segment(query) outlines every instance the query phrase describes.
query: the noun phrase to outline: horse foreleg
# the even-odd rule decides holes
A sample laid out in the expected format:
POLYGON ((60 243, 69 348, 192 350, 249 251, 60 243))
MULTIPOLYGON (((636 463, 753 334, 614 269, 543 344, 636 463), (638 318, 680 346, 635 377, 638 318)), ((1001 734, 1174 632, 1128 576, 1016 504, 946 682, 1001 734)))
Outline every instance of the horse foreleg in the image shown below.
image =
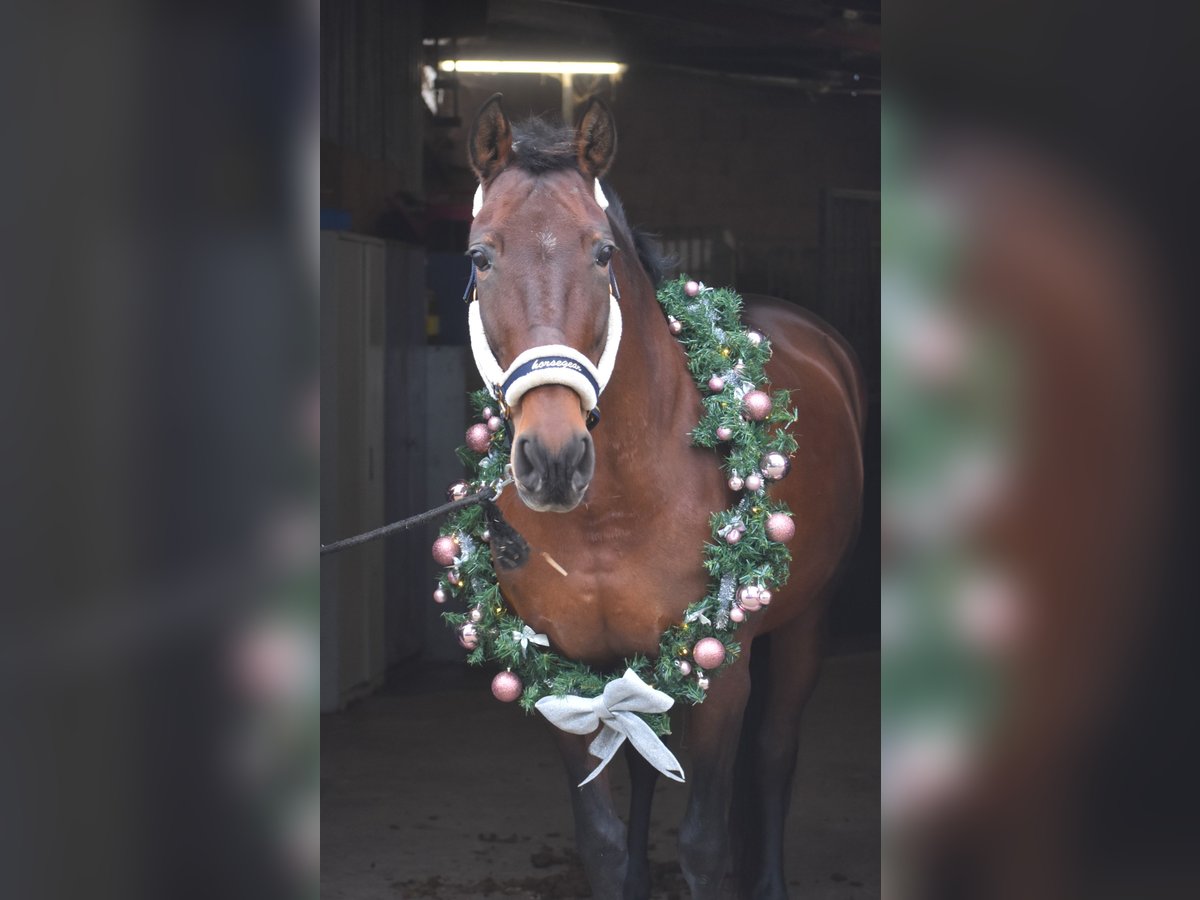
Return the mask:
POLYGON ((650 817, 654 791, 658 773, 632 745, 626 743, 626 757, 630 776, 631 792, 628 825, 628 867, 625 885, 625 900, 646 900, 650 897, 651 879, 648 852, 650 817))
POLYGON ((752 897, 749 891, 758 872, 761 842, 761 822, 757 800, 757 742, 764 716, 765 698, 765 685, 769 678, 768 636, 764 635, 754 639, 750 670, 751 688, 744 712, 734 770, 729 823, 734 872, 744 887, 745 897, 752 897))
POLYGON ((749 691, 749 647, 744 645, 742 657, 731 667, 712 680, 712 687, 705 702, 691 709, 688 730, 693 770, 690 774, 692 789, 679 836, 680 864, 694 900, 715 900, 732 894, 731 863, 728 816, 734 765, 739 739, 742 718, 749 691))
POLYGON ((623 900, 628 858, 624 826, 613 805, 607 769, 581 789, 578 784, 590 774, 596 762, 587 749, 593 736, 579 736, 552 728, 566 767, 575 825, 576 848, 595 900, 623 900))
POLYGON ((744 848, 745 871, 743 877, 751 887, 748 895, 756 900, 786 900, 787 894, 783 860, 783 841, 798 751, 801 715, 818 680, 823 649, 820 616, 803 617, 770 634, 764 673, 767 677, 765 702, 758 733, 747 735, 748 752, 742 760, 750 768, 752 793, 746 800, 750 816, 755 818, 748 832, 756 836, 754 842, 744 848))

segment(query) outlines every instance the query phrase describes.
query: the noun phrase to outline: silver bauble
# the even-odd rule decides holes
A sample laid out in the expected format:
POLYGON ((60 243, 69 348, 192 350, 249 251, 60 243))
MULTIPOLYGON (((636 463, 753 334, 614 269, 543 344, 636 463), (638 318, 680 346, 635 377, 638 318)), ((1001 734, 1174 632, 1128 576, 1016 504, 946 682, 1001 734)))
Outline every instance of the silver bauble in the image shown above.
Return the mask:
POLYGON ((760 461, 760 468, 764 477, 771 481, 780 481, 790 472, 791 462, 785 454, 773 451, 764 454, 760 461))

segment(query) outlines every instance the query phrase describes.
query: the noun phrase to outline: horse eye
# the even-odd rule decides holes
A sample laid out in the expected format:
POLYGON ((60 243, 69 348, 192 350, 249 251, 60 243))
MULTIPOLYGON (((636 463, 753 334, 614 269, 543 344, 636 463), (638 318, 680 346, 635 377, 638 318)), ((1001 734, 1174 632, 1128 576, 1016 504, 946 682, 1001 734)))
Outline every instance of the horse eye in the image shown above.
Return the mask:
POLYGON ((483 250, 477 248, 469 251, 469 255, 473 263, 477 270, 486 270, 491 265, 487 255, 483 250))
POLYGON ((597 265, 604 266, 608 264, 611 260, 615 247, 609 243, 601 247, 597 252, 595 257, 597 265))

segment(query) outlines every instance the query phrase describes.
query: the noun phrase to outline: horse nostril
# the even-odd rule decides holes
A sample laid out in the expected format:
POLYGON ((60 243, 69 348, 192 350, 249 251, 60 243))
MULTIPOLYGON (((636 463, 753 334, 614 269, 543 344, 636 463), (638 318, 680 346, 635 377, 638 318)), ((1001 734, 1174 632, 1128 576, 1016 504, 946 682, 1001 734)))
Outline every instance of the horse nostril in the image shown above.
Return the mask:
POLYGON ((544 465, 538 465, 544 462, 540 444, 525 435, 517 438, 512 454, 513 470, 517 481, 527 490, 536 491, 542 483, 542 472, 544 465))
POLYGON ((594 447, 591 436, 585 433, 578 444, 576 457, 573 462, 574 470, 571 480, 573 488, 577 491, 583 491, 589 485, 594 473, 595 458, 594 453, 594 447))
POLYGON ((521 435, 514 441, 512 453, 513 472, 519 485, 526 494, 542 496, 553 502, 565 502, 582 494, 590 484, 594 471, 594 451, 591 436, 585 435, 568 439, 557 451, 550 452, 535 435, 521 435))

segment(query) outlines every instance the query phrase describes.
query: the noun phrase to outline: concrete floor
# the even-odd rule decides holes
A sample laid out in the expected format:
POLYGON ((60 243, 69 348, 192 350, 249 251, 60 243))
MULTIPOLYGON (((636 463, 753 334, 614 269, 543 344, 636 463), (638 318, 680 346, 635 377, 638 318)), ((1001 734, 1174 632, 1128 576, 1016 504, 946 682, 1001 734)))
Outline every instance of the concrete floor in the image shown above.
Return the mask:
MULTIPOLYGON (((322 722, 322 897, 328 900, 511 897, 565 900, 590 896, 573 855, 573 832, 565 778, 545 722, 490 697, 490 673, 457 667, 409 674, 379 693, 322 722)), ((858 652, 830 657, 806 715, 787 843, 787 871, 792 897, 819 900, 862 900, 879 897, 879 652, 858 652)), ((688 897, 675 860, 675 842, 688 788, 660 778, 656 794, 652 829, 655 899, 688 897)), ((612 765, 618 806, 627 806, 628 783, 619 756, 612 765)))

